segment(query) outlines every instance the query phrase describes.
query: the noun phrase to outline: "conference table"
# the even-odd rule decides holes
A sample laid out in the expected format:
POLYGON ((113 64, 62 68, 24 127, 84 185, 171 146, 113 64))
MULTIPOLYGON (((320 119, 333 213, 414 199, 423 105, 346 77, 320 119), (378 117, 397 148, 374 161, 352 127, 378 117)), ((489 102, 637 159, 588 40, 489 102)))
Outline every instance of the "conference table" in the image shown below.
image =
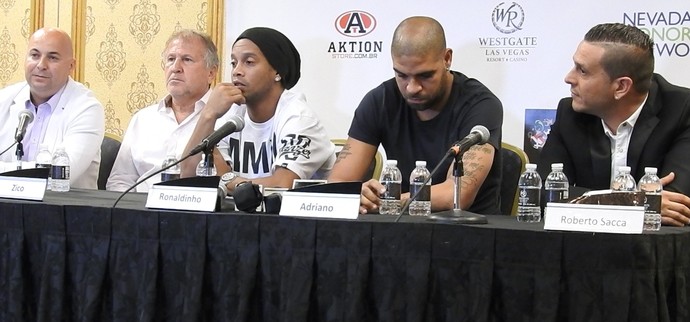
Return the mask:
POLYGON ((210 213, 146 209, 144 194, 127 194, 115 208, 111 207, 119 194, 105 191, 74 190, 66 193, 48 192, 42 202, 0 199, 0 321, 690 321, 690 228, 663 227, 657 232, 634 235, 545 231, 542 223, 519 223, 511 216, 489 216, 486 225, 463 225, 428 222, 423 218, 404 216, 396 223, 393 216, 365 215, 355 220, 318 219, 225 211, 210 213))

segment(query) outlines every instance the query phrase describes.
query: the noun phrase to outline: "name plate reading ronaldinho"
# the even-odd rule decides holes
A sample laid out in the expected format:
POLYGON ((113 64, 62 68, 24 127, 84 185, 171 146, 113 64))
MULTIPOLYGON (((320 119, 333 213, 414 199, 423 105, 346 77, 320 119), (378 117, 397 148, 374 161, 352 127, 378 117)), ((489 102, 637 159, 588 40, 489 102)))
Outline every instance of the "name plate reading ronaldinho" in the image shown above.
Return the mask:
POLYGON ((218 188, 198 187, 163 185, 153 184, 148 193, 146 207, 149 208, 202 211, 215 211, 216 203, 218 196, 218 188))
POLYGON ((643 226, 645 209, 641 206, 596 205, 589 204, 548 203, 545 209, 544 230, 555 230, 630 234, 640 234, 643 230, 643 226))
POLYGON ((41 178, 17 177, 11 176, 0 176, 0 198, 4 198, 28 200, 42 201, 44 197, 47 184, 47 178, 41 178))
POLYGON ((284 216, 307 217, 326 218, 349 219, 357 219, 359 211, 360 199, 360 194, 354 194, 327 193, 309 192, 286 191, 282 193, 282 204, 280 210, 279 215, 284 216))

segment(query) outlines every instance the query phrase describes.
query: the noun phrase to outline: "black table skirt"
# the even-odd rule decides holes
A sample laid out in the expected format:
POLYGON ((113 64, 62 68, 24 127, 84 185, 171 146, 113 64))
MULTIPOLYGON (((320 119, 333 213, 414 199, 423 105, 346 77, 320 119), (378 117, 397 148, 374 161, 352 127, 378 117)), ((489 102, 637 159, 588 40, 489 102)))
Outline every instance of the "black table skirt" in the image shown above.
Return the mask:
POLYGON ((363 216, 355 221, 311 219, 231 213, 195 213, 143 209, 143 195, 127 196, 118 208, 110 208, 117 195, 101 191, 74 191, 67 193, 48 193, 44 202, 0 201, 0 321, 690 321, 690 229, 663 227, 660 232, 638 235, 621 235, 543 231, 543 224, 522 224, 507 216, 490 216, 488 225, 467 226, 429 223, 420 218, 405 217, 397 224, 389 216, 363 216))

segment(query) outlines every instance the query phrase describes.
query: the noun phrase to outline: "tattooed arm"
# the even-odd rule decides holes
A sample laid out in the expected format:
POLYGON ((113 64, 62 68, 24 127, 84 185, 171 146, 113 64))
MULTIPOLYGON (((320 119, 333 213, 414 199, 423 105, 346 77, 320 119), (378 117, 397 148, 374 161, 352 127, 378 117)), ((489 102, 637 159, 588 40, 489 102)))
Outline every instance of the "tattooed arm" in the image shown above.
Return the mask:
MULTIPOLYGON (((463 156, 463 169, 464 173, 460 180, 460 203, 461 209, 467 209, 472 205, 479 190, 487 176, 492 166, 495 150, 493 146, 488 144, 471 147, 463 156)), ((452 163, 448 170, 446 179, 443 183, 436 184, 431 187, 432 207, 432 211, 437 211, 453 209, 453 202, 454 182, 455 178, 452 172, 453 166, 452 163)), ((408 199, 410 194, 404 194, 401 199, 408 199)))
MULTIPOLYGON (((329 182, 358 181, 362 179, 366 172, 377 151, 377 147, 349 137, 343 148, 338 154, 337 159, 328 179, 329 182)), ((372 179, 362 184, 360 213, 375 212, 378 208, 380 202, 378 191, 382 190, 383 186, 376 179, 372 179)))

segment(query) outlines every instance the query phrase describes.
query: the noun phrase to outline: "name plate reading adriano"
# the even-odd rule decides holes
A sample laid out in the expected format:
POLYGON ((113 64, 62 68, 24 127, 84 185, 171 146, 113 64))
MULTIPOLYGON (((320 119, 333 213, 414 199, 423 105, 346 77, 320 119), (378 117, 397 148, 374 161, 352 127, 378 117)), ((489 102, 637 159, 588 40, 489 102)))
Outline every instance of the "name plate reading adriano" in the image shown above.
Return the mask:
POLYGON ((641 206, 596 205, 589 204, 548 203, 545 209, 544 228, 546 230, 579 231, 584 232, 594 232, 628 234, 641 234, 643 230, 643 226, 645 209, 641 206))
POLYGON ((359 213, 360 195, 356 194, 325 193, 309 192, 286 191, 282 193, 282 203, 279 215, 284 216, 307 217, 326 218, 349 219, 357 219, 359 213))

